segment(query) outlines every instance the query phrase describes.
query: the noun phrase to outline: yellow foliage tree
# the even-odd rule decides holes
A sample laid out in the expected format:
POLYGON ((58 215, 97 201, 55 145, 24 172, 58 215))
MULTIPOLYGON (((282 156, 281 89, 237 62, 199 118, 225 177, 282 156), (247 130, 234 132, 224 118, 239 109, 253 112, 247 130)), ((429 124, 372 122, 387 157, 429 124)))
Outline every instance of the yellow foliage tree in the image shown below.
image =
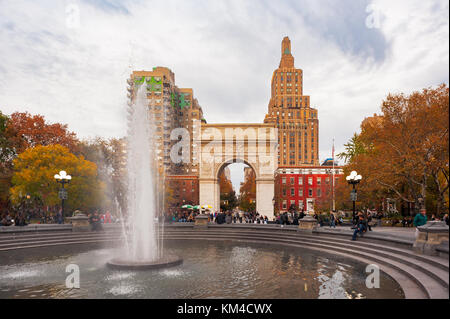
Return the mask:
POLYGON ((54 175, 63 170, 73 177, 70 183, 67 187, 68 191, 68 199, 66 202, 69 210, 81 209, 85 211, 100 206, 105 187, 104 183, 100 182, 97 177, 97 168, 95 163, 85 160, 83 156, 78 157, 71 153, 66 147, 57 144, 46 146, 38 146, 28 149, 19 155, 14 161, 14 174, 12 179, 11 198, 12 202, 16 204, 20 202, 22 197, 28 194, 32 196, 41 198, 44 205, 52 206, 60 203, 58 196, 58 191, 61 185, 55 181, 54 175))

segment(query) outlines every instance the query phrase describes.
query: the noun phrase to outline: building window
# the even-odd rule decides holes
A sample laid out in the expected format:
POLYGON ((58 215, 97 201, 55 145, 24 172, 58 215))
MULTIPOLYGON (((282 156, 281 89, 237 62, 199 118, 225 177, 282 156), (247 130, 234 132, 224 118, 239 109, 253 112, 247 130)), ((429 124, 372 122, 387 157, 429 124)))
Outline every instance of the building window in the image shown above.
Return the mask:
POLYGON ((330 180, 330 179, 328 176, 325 180, 326 184, 329 184, 330 180))
POLYGON ((321 197, 321 189, 317 189, 316 193, 317 191, 317 197, 321 197))
POLYGON ((298 196, 302 197, 303 195, 303 189, 301 188, 299 188, 298 196))
POLYGON ((286 184, 286 177, 283 177, 282 180, 282 184, 286 184))
POLYGON ((304 178, 300 177, 298 179, 298 185, 303 185, 303 179, 304 178))
POLYGON ((308 185, 313 185, 313 179, 314 178, 310 177, 308 179, 308 185))
POLYGON ((295 196, 295 188, 291 188, 290 191, 291 197, 295 196))
POLYGON ((290 184, 293 185, 294 185, 295 181, 294 183, 294 177, 291 177, 290 180, 290 184))
POLYGON ((308 191, 308 196, 311 197, 313 196, 313 191, 314 190, 310 189, 308 191))
POLYGON ((286 196, 286 190, 284 187, 282 191, 283 196, 286 196))
POLYGON ((282 209, 287 209, 287 201, 285 200, 283 200, 282 207, 282 209))
POLYGON ((317 180, 317 185, 321 185, 321 178, 318 177, 317 180))

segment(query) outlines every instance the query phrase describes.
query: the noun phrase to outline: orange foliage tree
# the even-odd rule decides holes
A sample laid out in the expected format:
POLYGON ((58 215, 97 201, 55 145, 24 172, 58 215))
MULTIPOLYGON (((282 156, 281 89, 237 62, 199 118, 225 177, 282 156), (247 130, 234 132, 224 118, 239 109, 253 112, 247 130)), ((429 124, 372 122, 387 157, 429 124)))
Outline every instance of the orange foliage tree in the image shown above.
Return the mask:
POLYGON ((220 173, 219 174, 219 183, 220 191, 221 209, 226 210, 230 210, 236 207, 237 205, 237 200, 235 192, 233 189, 232 182, 226 177, 225 173, 225 169, 222 169, 220 173))
POLYGON ((240 208, 244 211, 254 211, 256 208, 256 176, 253 170, 254 169, 251 169, 247 178, 244 182, 240 188, 240 199, 239 204, 240 208))
POLYGON ((12 141, 17 154, 21 154, 25 149, 39 145, 51 145, 58 144, 67 147, 72 152, 76 151, 77 139, 75 133, 68 131, 67 124, 56 123, 52 124, 47 123, 42 115, 32 115, 27 112, 16 112, 11 114, 7 129, 7 134, 12 141))
POLYGON ((388 196, 399 200, 417 209, 420 207, 420 199, 434 196, 437 201, 436 212, 440 213, 444 207, 448 207, 448 193, 449 151, 448 147, 449 131, 449 91, 447 85, 442 85, 434 89, 425 89, 421 92, 415 92, 408 96, 403 94, 389 95, 382 104, 382 114, 364 120, 361 126, 361 133, 357 136, 357 140, 363 147, 358 153, 354 154, 345 170, 347 175, 351 170, 355 170, 364 177, 359 186, 358 197, 368 206, 379 200, 388 196), (434 183, 434 187, 430 187, 430 183, 434 183))

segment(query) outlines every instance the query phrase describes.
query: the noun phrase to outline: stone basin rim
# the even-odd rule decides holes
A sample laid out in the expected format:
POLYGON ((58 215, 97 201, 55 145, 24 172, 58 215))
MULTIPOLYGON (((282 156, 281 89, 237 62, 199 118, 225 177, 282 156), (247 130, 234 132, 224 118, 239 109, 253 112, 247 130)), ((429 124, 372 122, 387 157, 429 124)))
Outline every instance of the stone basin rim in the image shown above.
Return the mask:
POLYGON ((113 269, 120 269, 141 270, 146 270, 159 269, 171 267, 176 266, 182 264, 183 259, 177 256, 173 255, 168 255, 154 261, 135 261, 123 258, 114 258, 107 262, 107 266, 113 269))

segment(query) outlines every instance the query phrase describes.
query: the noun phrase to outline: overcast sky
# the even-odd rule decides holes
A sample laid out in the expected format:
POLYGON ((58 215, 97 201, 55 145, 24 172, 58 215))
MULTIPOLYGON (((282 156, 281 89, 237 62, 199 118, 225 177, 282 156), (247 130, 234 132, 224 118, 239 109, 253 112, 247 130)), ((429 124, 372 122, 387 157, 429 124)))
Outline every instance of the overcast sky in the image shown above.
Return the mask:
MULTIPOLYGON (((150 70, 155 66, 167 66, 174 71, 178 87, 192 87, 202 107, 208 123, 225 122, 262 122, 268 108, 271 75, 279 63, 282 37, 289 36, 296 66, 304 71, 304 95, 311 95, 311 104, 319 110, 320 161, 331 156, 332 138, 335 138, 336 152, 342 151, 344 143, 357 131, 362 120, 380 110, 380 104, 388 93, 409 92, 449 82, 449 0, 405 1, 380 0, 370 1, 359 0, 237 1, 166 1, 90 0, 42 1, 0 0, 0 110, 7 114, 17 111, 43 114, 48 121, 65 123, 82 139, 96 136, 121 137, 126 133, 125 109, 126 95, 126 79, 133 70, 150 70)), ((233 184, 238 187, 238 174, 232 168, 233 184)))

